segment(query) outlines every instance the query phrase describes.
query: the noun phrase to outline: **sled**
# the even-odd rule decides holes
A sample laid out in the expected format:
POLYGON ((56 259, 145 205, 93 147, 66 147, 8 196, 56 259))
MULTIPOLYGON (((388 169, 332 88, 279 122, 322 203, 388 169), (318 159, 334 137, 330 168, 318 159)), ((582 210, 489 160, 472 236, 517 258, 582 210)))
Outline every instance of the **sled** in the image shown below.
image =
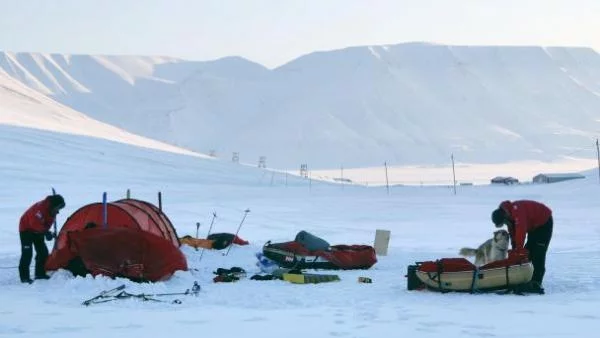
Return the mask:
POLYGON ((289 242, 271 244, 269 241, 263 247, 263 255, 269 259, 276 262, 280 267, 298 269, 328 269, 333 270, 340 269, 344 270, 357 269, 367 269, 374 265, 377 261, 375 252, 373 247, 365 245, 334 245, 325 250, 317 250, 311 251, 295 241, 289 242))
POLYGON ((516 256, 503 260, 497 261, 477 267, 465 258, 445 258, 435 261, 419 262, 408 267, 407 279, 407 286, 408 290, 426 289, 443 292, 479 292, 503 290, 518 286, 527 283, 532 279, 533 271, 533 264, 523 257, 516 256))
POLYGON ((279 266, 283 268, 298 269, 340 269, 344 270, 353 269, 367 269, 374 265, 377 261, 375 250, 372 246, 364 245, 331 245, 326 241, 305 231, 300 231, 296 236, 294 241, 275 243, 267 242, 263 247, 263 256, 274 262, 279 266))
POLYGON ((339 275, 323 274, 306 274, 284 273, 282 276, 284 281, 287 281, 296 284, 314 284, 327 282, 340 281, 339 275))

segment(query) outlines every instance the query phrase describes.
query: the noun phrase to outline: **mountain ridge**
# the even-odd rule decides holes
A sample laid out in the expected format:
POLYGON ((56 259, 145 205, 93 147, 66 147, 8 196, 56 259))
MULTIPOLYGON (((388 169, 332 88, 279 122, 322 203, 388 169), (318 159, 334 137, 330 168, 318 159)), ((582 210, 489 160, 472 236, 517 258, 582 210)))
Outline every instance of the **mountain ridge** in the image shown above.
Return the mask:
POLYGON ((6 53, 0 53, 0 69, 29 86, 94 118, 145 136, 201 152, 217 151, 218 156, 227 157, 235 151, 248 162, 257 161, 259 156, 266 156, 268 166, 294 168, 305 162, 313 168, 356 167, 377 165, 385 161, 400 164, 435 164, 445 162, 451 153, 467 162, 498 162, 516 160, 553 160, 587 147, 600 129, 600 54, 588 47, 490 46, 458 46, 423 43, 408 43, 392 45, 352 47, 303 55, 279 67, 270 69, 241 57, 227 57, 211 61, 191 61, 170 57, 70 56, 70 63, 63 62, 58 54, 46 56, 44 72, 28 59, 35 59, 35 54, 16 54, 9 58, 6 53))

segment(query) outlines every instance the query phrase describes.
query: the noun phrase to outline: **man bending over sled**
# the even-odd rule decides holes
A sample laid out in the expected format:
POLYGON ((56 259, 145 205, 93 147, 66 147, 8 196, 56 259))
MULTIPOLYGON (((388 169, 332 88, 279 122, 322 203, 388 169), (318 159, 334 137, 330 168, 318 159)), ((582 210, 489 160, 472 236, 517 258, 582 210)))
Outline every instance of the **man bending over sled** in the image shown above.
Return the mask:
POLYGON ((543 204, 535 201, 527 200, 519 200, 517 201, 503 201, 497 209, 493 211, 491 217, 493 222, 497 228, 501 227, 506 224, 510 234, 512 250, 511 254, 523 255, 528 257, 532 264, 534 269, 532 280, 523 287, 518 290, 522 292, 543 294, 544 290, 542 286, 542 283, 545 272, 545 264, 547 251, 552 235, 553 225, 552 210, 543 204), (527 236, 527 241, 524 245, 526 234, 527 236))

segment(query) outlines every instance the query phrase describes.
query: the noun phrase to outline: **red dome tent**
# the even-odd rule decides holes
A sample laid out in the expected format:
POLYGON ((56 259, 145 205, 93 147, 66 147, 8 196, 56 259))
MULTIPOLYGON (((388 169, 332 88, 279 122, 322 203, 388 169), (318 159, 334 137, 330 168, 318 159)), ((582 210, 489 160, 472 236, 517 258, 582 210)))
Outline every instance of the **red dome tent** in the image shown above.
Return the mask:
POLYGON ((56 244, 46 264, 46 269, 51 271, 63 268, 68 269, 77 274, 77 267, 95 275, 119 276, 141 281, 155 281, 167 279, 177 270, 187 270, 187 264, 184 256, 179 249, 180 243, 173 225, 164 213, 157 207, 147 202, 134 199, 125 199, 108 203, 105 210, 103 203, 92 203, 77 210, 65 222, 56 240, 56 244), (106 211, 106 224, 104 217, 106 211))

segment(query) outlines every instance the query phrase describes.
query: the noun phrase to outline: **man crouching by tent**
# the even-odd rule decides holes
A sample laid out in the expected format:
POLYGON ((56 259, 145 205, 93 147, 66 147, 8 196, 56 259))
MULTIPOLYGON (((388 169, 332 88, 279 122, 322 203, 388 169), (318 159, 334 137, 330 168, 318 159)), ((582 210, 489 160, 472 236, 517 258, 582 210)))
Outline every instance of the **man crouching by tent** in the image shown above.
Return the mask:
POLYGON ((48 249, 44 241, 44 238, 49 241, 56 237, 55 233, 50 232, 50 228, 54 222, 59 210, 65 207, 65 202, 62 195, 51 195, 33 205, 25 211, 20 220, 19 228, 21 245, 21 256, 19 266, 19 272, 21 283, 32 283, 30 275, 29 267, 31 263, 33 250, 32 245, 36 251, 35 275, 35 279, 49 279, 44 267, 48 256, 48 249))

